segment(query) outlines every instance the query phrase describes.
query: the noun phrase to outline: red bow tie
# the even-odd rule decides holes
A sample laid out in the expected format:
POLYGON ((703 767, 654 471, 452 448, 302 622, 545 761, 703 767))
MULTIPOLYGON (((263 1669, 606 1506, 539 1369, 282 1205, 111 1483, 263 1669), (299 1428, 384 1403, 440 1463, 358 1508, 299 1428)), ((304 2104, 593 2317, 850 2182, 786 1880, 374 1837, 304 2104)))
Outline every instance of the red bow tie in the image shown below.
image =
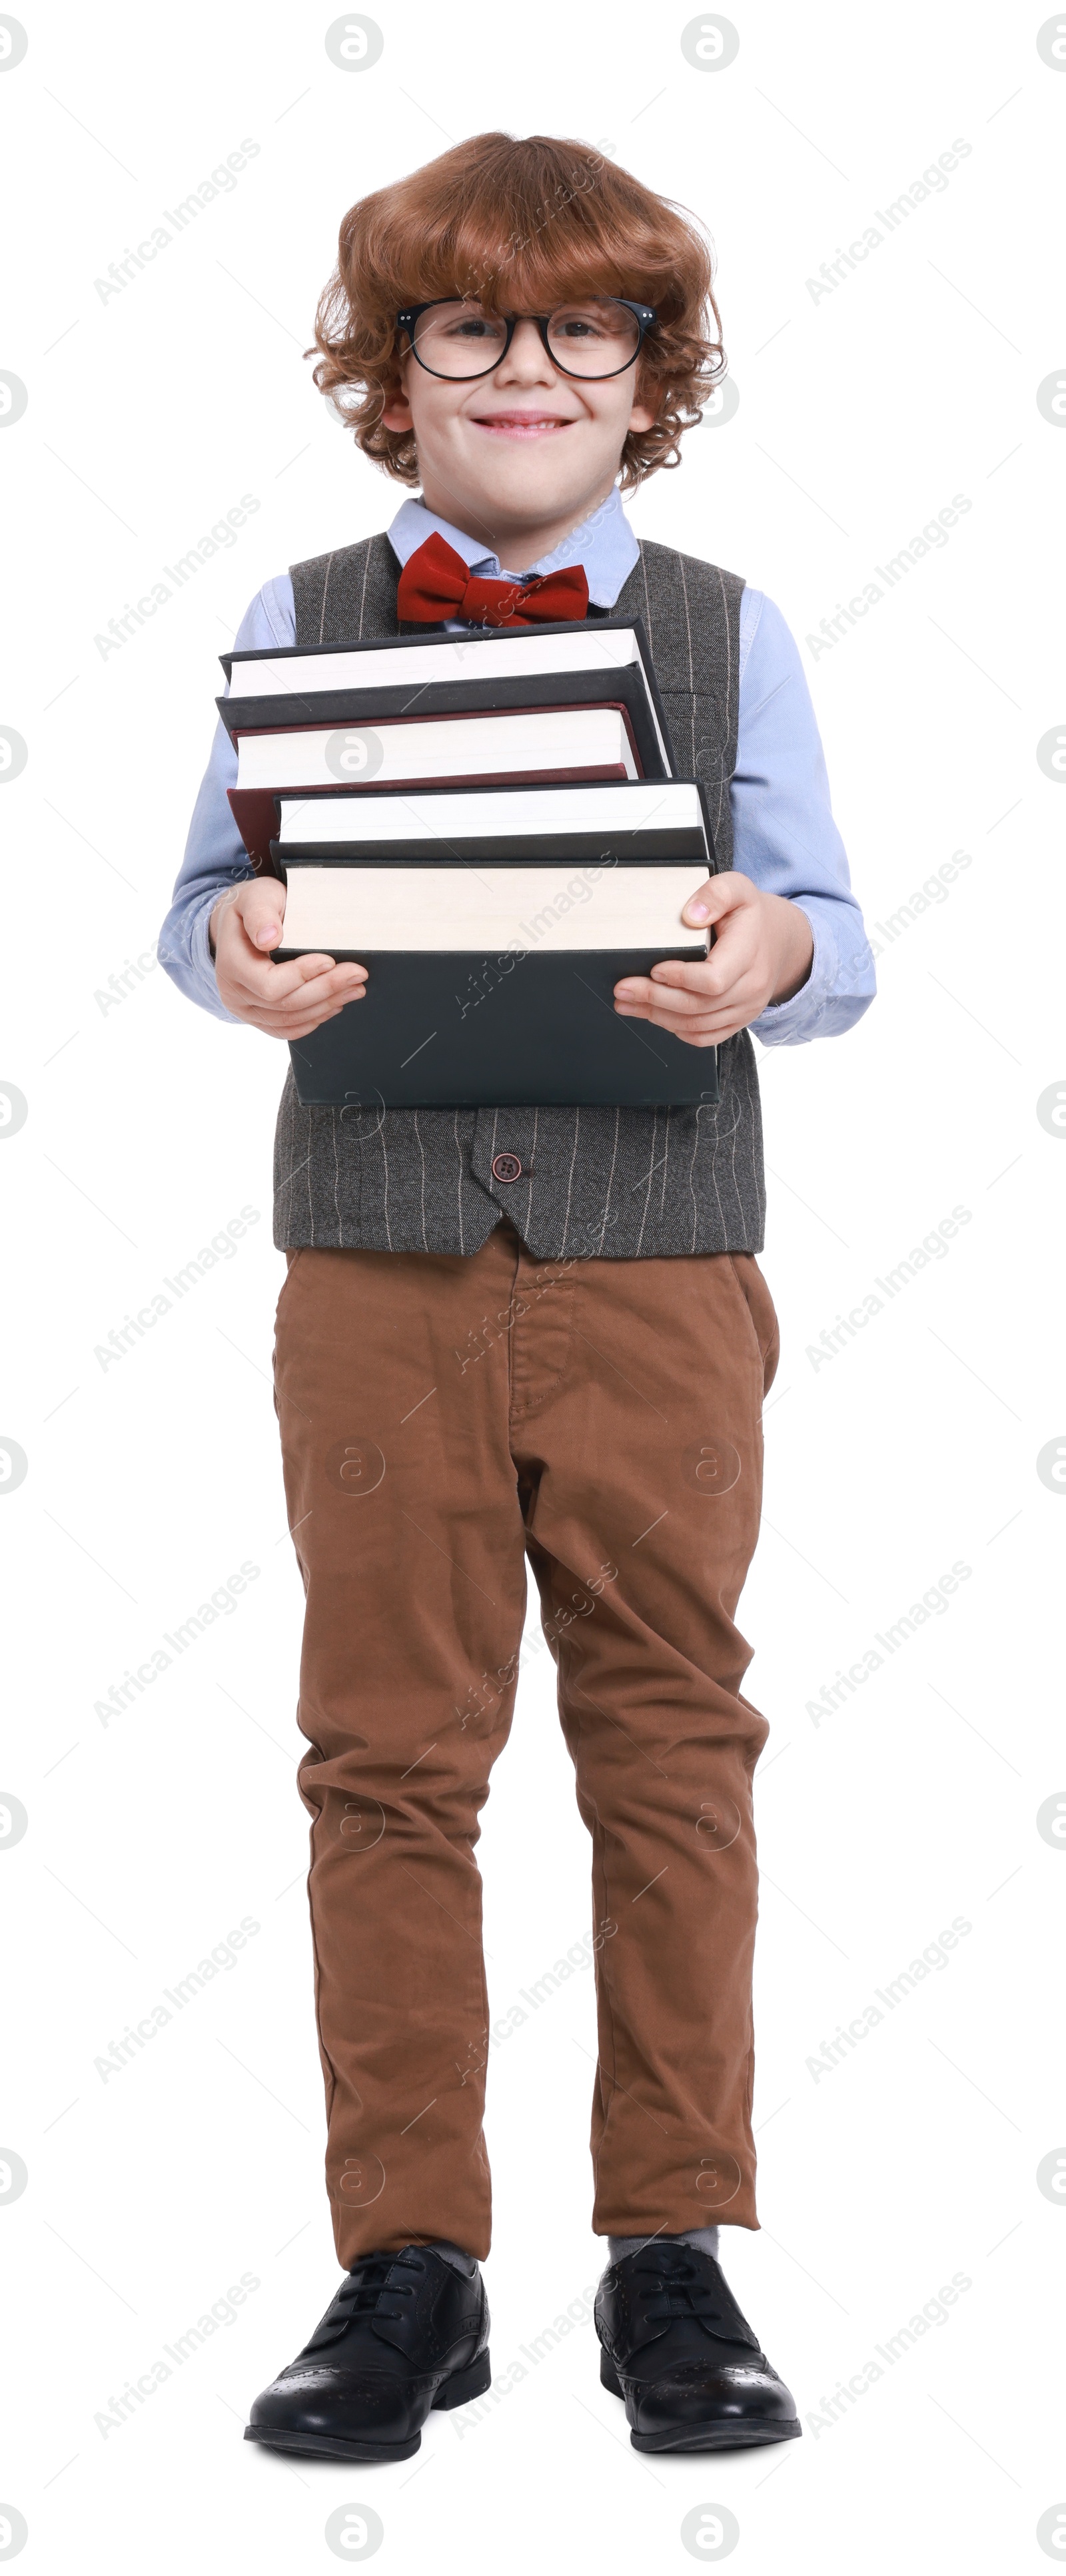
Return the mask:
POLYGON ((452 616, 481 627, 516 628, 543 621, 565 622, 585 619, 588 606, 588 585, 584 568, 579 565, 521 583, 472 576, 462 558, 436 531, 415 550, 401 572, 397 596, 397 612, 403 621, 440 623, 452 616))

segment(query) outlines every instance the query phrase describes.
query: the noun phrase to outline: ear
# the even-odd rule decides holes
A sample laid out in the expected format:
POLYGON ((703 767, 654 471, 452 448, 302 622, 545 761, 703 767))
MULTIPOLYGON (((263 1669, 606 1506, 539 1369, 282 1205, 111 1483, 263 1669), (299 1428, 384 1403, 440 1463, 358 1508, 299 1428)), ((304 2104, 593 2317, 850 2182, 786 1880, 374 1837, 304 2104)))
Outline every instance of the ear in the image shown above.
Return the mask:
POLYGON ((414 425, 410 404, 401 387, 384 407, 379 417, 382 425, 392 431, 402 434, 409 433, 414 425))
POLYGON ((636 399, 633 405, 628 424, 628 432, 642 432, 655 428, 660 408, 659 403, 636 399))

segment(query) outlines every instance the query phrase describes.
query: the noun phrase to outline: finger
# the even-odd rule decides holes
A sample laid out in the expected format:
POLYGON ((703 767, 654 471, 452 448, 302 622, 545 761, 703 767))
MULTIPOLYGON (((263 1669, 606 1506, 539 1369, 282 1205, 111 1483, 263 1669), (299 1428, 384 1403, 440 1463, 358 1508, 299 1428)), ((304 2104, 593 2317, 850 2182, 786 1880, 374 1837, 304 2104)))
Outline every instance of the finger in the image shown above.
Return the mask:
POLYGON ((752 968, 758 954, 758 917, 747 906, 742 913, 734 913, 723 925, 706 959, 666 958, 651 969, 651 979, 658 988, 664 984, 684 987, 718 997, 740 983, 752 968))
POLYGON ((737 954, 731 942, 723 940, 721 957, 714 951, 706 961, 664 960, 646 977, 622 977, 614 988, 615 997, 623 1001, 647 1000, 668 991, 684 991, 718 1003, 726 994, 740 987, 749 963, 745 953, 737 954))
POLYGON ((271 981, 264 986, 257 981, 254 996, 260 1008, 271 1015, 305 1016, 312 1011, 341 1006, 365 993, 367 982, 366 971, 335 966, 328 972, 302 982, 294 988, 271 981), (355 971, 355 981, 350 980, 355 971))
POLYGON ((635 993, 616 987, 615 1006, 622 1011, 660 1012, 682 1018, 739 1008, 748 997, 743 982, 731 978, 728 987, 718 990, 710 989, 705 985, 694 990, 687 985, 671 984, 644 979, 640 988, 635 993))
POLYGON ((339 1011, 329 1011, 305 1021, 301 1020, 294 1024, 268 1025, 257 1022, 263 1033, 281 1042, 295 1044, 309 1037, 318 1029, 328 1024, 332 1019, 341 1015, 339 1011))
POLYGON ((340 1016, 349 1006, 346 1000, 311 1011, 301 1007, 291 1008, 280 1014, 257 1012, 251 1015, 255 1024, 271 1035, 287 1039, 303 1034, 331 1019, 340 1016))
POLYGON ((342 992, 349 995, 365 986, 368 969, 355 962, 336 963, 325 954, 308 954, 278 965, 265 958, 260 961, 249 958, 235 970, 235 980, 249 996, 263 1007, 276 1009, 294 995, 300 995, 301 1004, 318 1004, 342 992))
POLYGON ((320 981, 327 986, 332 978, 335 988, 354 979, 365 981, 368 971, 365 965, 355 960, 336 960, 326 952, 302 952, 299 956, 278 965, 271 964, 269 968, 270 977, 295 977, 308 986, 320 981))
POLYGON ((696 1019, 668 1019, 665 1014, 643 1011, 620 1014, 644 1020, 651 1026, 665 1030, 683 1043, 704 1046, 723 1044, 747 1023, 747 1016, 742 1013, 733 1012, 708 1020, 705 1015, 696 1019))
POLYGON ((265 953, 280 944, 283 933, 283 907, 271 900, 264 916, 258 909, 250 915, 242 911, 241 918, 245 936, 256 950, 265 953))
POLYGON ((274 878, 257 878, 250 881, 242 881, 236 891, 231 909, 247 941, 259 952, 278 944, 285 913, 287 891, 285 886, 274 878))
POLYGON ((709 1018, 705 1015, 693 1020, 668 1019, 664 1016, 651 1011, 623 1015, 637 1017, 674 1035, 684 1042, 712 1044, 724 1043, 742 1028, 749 1025, 753 1014, 735 1010, 709 1018))
POLYGON ((341 1015, 347 1004, 345 1000, 310 1013, 301 1006, 287 1006, 283 1012, 275 1013, 263 1011, 252 1014, 253 1022, 264 1033, 276 1038, 291 1041, 311 1034, 314 1029, 341 1015))
POLYGON ((740 871, 728 870, 708 879, 684 905, 681 918, 687 922, 700 923, 719 920, 729 912, 743 908, 754 900, 756 889, 740 871))
POLYGON ((655 1010, 632 1010, 620 1016, 629 1020, 646 1020, 650 1028, 669 1028, 669 1036, 680 1039, 681 1046, 718 1046, 724 1034, 702 1028, 697 1020, 661 1020, 655 1010))

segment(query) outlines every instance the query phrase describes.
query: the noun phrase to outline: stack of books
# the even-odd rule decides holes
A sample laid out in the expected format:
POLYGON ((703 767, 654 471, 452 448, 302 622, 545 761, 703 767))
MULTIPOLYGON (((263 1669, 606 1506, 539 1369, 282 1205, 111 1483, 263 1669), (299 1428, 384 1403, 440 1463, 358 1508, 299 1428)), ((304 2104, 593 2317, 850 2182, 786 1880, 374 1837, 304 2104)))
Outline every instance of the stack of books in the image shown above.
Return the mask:
POLYGON ((682 907, 717 864, 702 785, 678 778, 642 622, 602 619, 590 623, 224 655, 230 694, 217 702, 238 751, 238 778, 229 800, 254 866, 287 884, 281 961, 314 950, 367 966, 366 994, 290 1048, 299 1099, 308 1105, 401 1107, 556 1104, 660 1106, 717 1099, 716 1054, 613 1009, 614 983, 668 957, 705 958, 709 939, 681 922, 682 907))

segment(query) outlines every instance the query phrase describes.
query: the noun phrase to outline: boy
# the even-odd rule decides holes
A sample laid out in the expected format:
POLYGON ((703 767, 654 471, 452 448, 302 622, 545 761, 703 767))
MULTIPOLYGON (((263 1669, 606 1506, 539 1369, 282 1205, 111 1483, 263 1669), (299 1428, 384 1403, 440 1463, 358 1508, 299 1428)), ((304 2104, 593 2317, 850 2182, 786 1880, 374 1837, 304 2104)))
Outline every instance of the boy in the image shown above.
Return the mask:
MULTIPOLYGON (((481 1959, 477 1819, 512 1713, 529 1556, 559 1677, 559 1710, 592 1843, 599 2047, 592 2127, 596 2230, 610 2241, 596 2312, 603 2384, 623 2399, 638 2449, 690 2451, 797 2436, 796 2406, 737 2307, 718 2263, 718 2222, 755 2227, 750 1986, 757 1893, 750 1780, 768 1728, 739 1689, 751 1653, 733 1619, 758 1530, 762 1397, 777 1364, 775 1311, 758 1268, 764 1202, 753 1026, 768 1045, 844 1031, 866 1008, 874 983, 797 651, 777 611, 733 574, 632 537, 618 492, 669 462, 724 364, 707 248, 689 218, 580 144, 483 134, 351 209, 316 326, 317 383, 347 415, 362 451, 419 491, 388 529, 265 585, 237 637, 254 647, 639 611, 645 622, 681 771, 706 782, 720 868, 684 916, 717 929, 706 963, 669 963, 616 989, 615 1008, 719 1053, 719 1105, 668 1111, 551 1108, 367 1112, 301 1108, 288 1074, 277 1130, 275 1240, 290 1263, 278 1305, 274 1372, 289 1518, 307 1597, 300 1695, 318 2022, 328 2108, 327 2175, 343 2282, 306 2349, 255 2402, 248 2437, 285 2451, 365 2462, 410 2457, 431 2406, 457 2406, 489 2386, 488 2317, 479 2265, 489 2244, 489 2180, 481 2127, 489 2020, 481 1959)), ((317 955, 275 967, 285 890, 253 878, 224 799, 235 760, 220 726, 161 946, 174 981, 207 1009, 291 1040, 362 997, 367 971, 317 955)))

